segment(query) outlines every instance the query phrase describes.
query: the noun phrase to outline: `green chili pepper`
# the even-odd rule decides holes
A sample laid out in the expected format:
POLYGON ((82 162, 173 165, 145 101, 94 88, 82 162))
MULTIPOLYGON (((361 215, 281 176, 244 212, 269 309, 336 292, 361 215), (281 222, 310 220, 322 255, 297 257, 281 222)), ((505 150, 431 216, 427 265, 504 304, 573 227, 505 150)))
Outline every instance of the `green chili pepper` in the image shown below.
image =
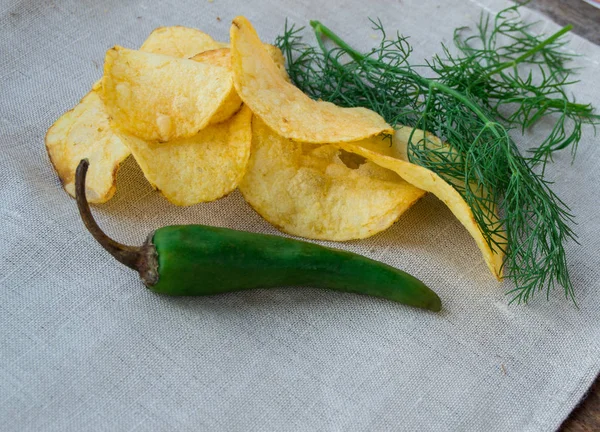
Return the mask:
POLYGON ((181 296, 203 296, 248 289, 290 286, 310 286, 346 292, 376 296, 412 306, 437 311, 441 309, 441 299, 419 280, 404 272, 390 266, 359 255, 306 242, 281 237, 199 225, 168 226, 155 230, 141 247, 125 246, 114 241, 104 234, 93 218, 85 194, 85 179, 89 162, 82 159, 76 171, 76 194, 80 215, 88 230, 100 244, 120 262, 139 272, 142 280, 149 289, 157 293, 181 296))

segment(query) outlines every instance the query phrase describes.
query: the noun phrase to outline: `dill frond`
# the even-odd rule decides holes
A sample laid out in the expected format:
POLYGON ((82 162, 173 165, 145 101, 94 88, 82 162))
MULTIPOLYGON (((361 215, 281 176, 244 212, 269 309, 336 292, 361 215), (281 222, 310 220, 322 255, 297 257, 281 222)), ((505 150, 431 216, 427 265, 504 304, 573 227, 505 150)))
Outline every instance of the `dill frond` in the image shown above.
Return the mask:
POLYGON ((574 155, 585 123, 595 125, 600 121, 591 105, 577 103, 568 97, 565 88, 572 83, 572 71, 567 65, 572 56, 562 51, 569 26, 546 38, 533 32, 534 23, 525 23, 520 19, 518 5, 502 11, 493 18, 483 14, 473 34, 465 37, 466 28, 456 29, 454 36, 455 54, 442 45, 442 54, 421 65, 412 65, 409 60, 412 49, 407 39, 397 33, 389 39, 380 21, 370 20, 381 37, 380 44, 365 54, 357 52, 331 30, 318 21, 311 21, 318 43, 316 47, 305 44, 300 35, 302 28, 287 25, 276 42, 286 58, 289 75, 294 83, 310 97, 349 107, 362 106, 377 112, 392 125, 407 125, 433 133, 448 145, 442 148, 429 145, 423 136, 412 136, 408 148, 409 160, 435 172, 456 189, 468 204, 489 245, 505 252, 504 272, 515 281, 512 301, 526 302, 536 293, 545 289, 548 296, 556 286, 562 286, 566 297, 575 300, 565 252, 565 242, 577 239, 572 229, 573 218, 568 208, 552 190, 543 173, 554 152, 570 146, 574 155), (531 156, 523 156, 510 134, 534 127, 543 118, 553 119, 554 126, 540 145, 530 150, 531 156), (334 44, 333 48, 326 48, 325 38, 334 44))

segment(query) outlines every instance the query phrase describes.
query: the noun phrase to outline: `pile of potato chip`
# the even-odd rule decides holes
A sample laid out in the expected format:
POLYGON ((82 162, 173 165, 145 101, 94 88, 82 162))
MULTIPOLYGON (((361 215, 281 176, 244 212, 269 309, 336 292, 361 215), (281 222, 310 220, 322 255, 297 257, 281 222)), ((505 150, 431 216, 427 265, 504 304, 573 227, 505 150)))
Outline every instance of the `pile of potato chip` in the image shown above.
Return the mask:
POLYGON ((243 17, 236 17, 231 26, 231 44, 216 41, 199 30, 177 26, 156 29, 138 51, 116 46, 106 53, 103 76, 74 109, 65 114, 47 131, 46 144, 49 155, 66 191, 74 196, 74 174, 80 159, 90 160, 86 189, 89 202, 102 204, 112 197, 116 189, 116 174, 120 164, 132 153, 148 181, 173 204, 185 206, 219 199, 238 187, 246 201, 262 216, 281 231, 306 238, 339 241, 366 238, 386 229, 427 192, 433 193, 445 203, 475 239, 493 275, 501 277, 502 255, 489 247, 468 206, 456 190, 431 171, 407 161, 406 148, 411 133, 436 145, 444 145, 433 136, 406 128, 393 129, 379 114, 364 108, 342 108, 327 102, 312 100, 290 83, 279 48, 262 43, 249 21, 243 17))

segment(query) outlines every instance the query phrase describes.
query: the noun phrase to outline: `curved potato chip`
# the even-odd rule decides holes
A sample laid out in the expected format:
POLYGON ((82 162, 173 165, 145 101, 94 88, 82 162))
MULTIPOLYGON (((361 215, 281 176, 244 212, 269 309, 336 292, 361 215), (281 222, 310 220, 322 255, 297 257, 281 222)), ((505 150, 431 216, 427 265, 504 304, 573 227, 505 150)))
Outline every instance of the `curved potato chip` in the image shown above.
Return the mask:
MULTIPOLYGON (((225 67, 231 70, 231 63, 230 48, 221 48, 205 51, 200 53, 191 58, 192 60, 199 61, 203 61, 220 66, 225 67)), ((279 48, 269 44, 264 44, 265 48, 275 63, 281 76, 289 83, 290 79, 285 66, 285 60, 283 54, 279 48)))
MULTIPOLYGON (((225 68, 231 72, 231 57, 229 48, 220 48, 201 52, 190 59, 200 62, 204 62, 225 68)), ((240 107, 242 103, 241 99, 233 87, 227 98, 222 104, 218 111, 212 117, 210 123, 212 124, 227 120, 240 107)), ((277 47, 265 44, 265 46, 277 65, 281 75, 289 82, 289 77, 286 70, 283 55, 277 47)))
POLYGON ((75 196, 74 180, 76 167, 82 159, 86 158, 90 161, 89 176, 86 182, 86 194, 90 203, 103 203, 110 199, 116 191, 116 176, 119 165, 130 155, 129 150, 111 128, 109 122, 109 117, 104 105, 97 92, 91 91, 80 102, 75 108, 62 115, 47 131, 45 142, 49 157, 58 174, 65 189, 71 196, 75 196))
POLYGON ((185 206, 218 199, 234 190, 244 175, 250 154, 251 142, 251 111, 245 106, 227 122, 208 126, 193 137, 164 143, 148 142, 130 135, 122 135, 123 139, 129 147, 147 179, 156 188, 173 204, 185 206))
MULTIPOLYGON (((91 162, 86 183, 86 194, 90 203, 102 203, 108 201, 116 192, 116 174, 120 165, 131 153, 108 124, 109 116, 104 104, 98 93, 101 89, 101 80, 93 85, 93 91, 85 96, 75 108, 64 114, 48 129, 45 141, 48 154, 66 192, 75 198, 74 183, 75 171, 80 160, 86 158, 91 162)), ((207 48, 222 45, 221 43, 212 41, 209 45, 205 34, 197 30, 180 27, 163 27, 153 32, 143 46, 146 51, 157 51, 173 55, 188 55, 182 51, 175 51, 172 47, 187 46, 189 52, 197 53, 207 48)))
POLYGON ((286 81, 292 83, 285 67, 285 59, 283 54, 281 50, 277 47, 273 45, 267 44, 263 44, 267 52, 272 59, 276 66, 280 74, 286 81))
MULTIPOLYGON (((204 62, 227 69, 227 73, 231 74, 230 48, 221 48, 201 52, 190 59, 199 62, 204 62)), ((212 125, 226 120, 241 107, 242 101, 233 87, 230 93, 217 112, 212 117, 210 122, 212 125)))
POLYGON ((103 91, 102 96, 114 125, 124 132, 149 141, 166 141, 194 136, 203 128, 209 124, 215 115, 218 122, 228 118, 239 109, 239 105, 227 103, 235 92, 232 81, 231 73, 225 68, 207 63, 132 50, 120 47, 115 47, 107 51, 102 84, 103 91))
POLYGON ((246 201, 264 218, 279 229, 290 234, 315 239, 342 241, 369 237, 387 228, 395 222, 403 212, 426 193, 402 180, 398 175, 371 162, 363 160, 353 160, 352 155, 346 154, 334 145, 317 146, 293 142, 276 134, 259 118, 253 117, 252 152, 246 174, 239 187, 246 201))
POLYGON ((230 48, 219 48, 202 52, 190 58, 192 60, 200 62, 204 62, 215 65, 231 70, 231 65, 230 48))
POLYGON ((243 17, 237 17, 233 20, 231 31, 232 66, 235 86, 241 98, 251 109, 255 115, 259 117, 279 135, 301 142, 312 143, 326 143, 349 142, 384 133, 392 133, 393 129, 376 113, 364 108, 341 108, 331 103, 312 100, 300 90, 282 78, 280 71, 261 42, 256 32, 248 20, 243 17))
MULTIPOLYGON (((476 221, 470 208, 459 193, 454 188, 435 173, 421 166, 409 162, 407 156, 407 147, 412 129, 408 127, 399 127, 394 135, 391 147, 388 141, 375 138, 339 145, 345 150, 359 155, 383 167, 393 171, 409 183, 425 191, 433 193, 439 199, 444 202, 473 238, 482 253, 488 267, 496 278, 501 279, 502 275, 502 266, 504 255, 502 251, 491 248, 486 241, 476 221)), ((426 134, 428 141, 435 145, 444 145, 438 138, 431 134, 426 134)), ((421 135, 425 132, 416 129, 415 134, 421 135)), ((503 240, 497 236, 497 240, 501 245, 503 240)), ((497 218, 494 214, 489 218, 497 218)))
POLYGON ((161 27, 154 29, 139 50, 143 51, 172 56, 180 58, 189 58, 201 52, 221 48, 228 45, 221 42, 216 41, 207 34, 197 29, 180 26, 173 26, 169 27, 161 27))

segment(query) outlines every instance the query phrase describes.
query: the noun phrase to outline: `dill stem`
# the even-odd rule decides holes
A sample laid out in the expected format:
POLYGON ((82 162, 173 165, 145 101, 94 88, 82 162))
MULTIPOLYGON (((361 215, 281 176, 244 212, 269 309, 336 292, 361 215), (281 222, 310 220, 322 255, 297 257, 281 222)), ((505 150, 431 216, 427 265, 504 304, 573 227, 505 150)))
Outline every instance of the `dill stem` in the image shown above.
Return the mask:
POLYGON ((489 127, 497 139, 498 138, 502 137, 495 126, 497 122, 491 121, 488 117, 481 109, 478 105, 474 103, 467 97, 463 94, 441 83, 429 80, 426 80, 430 82, 430 86, 452 96, 464 104, 468 107, 485 123, 485 127, 489 127))
POLYGON ((330 29, 317 20, 311 20, 310 23, 314 30, 320 47, 325 50, 324 46, 321 40, 321 36, 324 35, 337 45, 355 60, 355 61, 360 62, 364 61, 366 58, 364 55, 355 50, 330 29))
POLYGON ((425 78, 411 71, 391 66, 383 62, 371 58, 362 54, 354 49, 330 29, 317 20, 311 20, 310 24, 313 28, 317 38, 319 45, 324 52, 326 51, 321 39, 323 35, 328 38, 358 63, 367 62, 378 66, 403 76, 408 77, 413 79, 431 91, 438 90, 450 95, 468 107, 484 122, 486 126, 489 126, 495 137, 500 139, 501 135, 495 126, 496 123, 489 119, 477 104, 463 94, 439 82, 425 78))
POLYGON ((522 54, 522 55, 511 61, 506 62, 502 63, 497 67, 483 76, 480 80, 488 78, 500 72, 505 69, 513 67, 522 62, 528 58, 534 55, 546 46, 552 43, 565 34, 572 30, 573 27, 570 23, 560 30, 549 37, 534 47, 522 54))

